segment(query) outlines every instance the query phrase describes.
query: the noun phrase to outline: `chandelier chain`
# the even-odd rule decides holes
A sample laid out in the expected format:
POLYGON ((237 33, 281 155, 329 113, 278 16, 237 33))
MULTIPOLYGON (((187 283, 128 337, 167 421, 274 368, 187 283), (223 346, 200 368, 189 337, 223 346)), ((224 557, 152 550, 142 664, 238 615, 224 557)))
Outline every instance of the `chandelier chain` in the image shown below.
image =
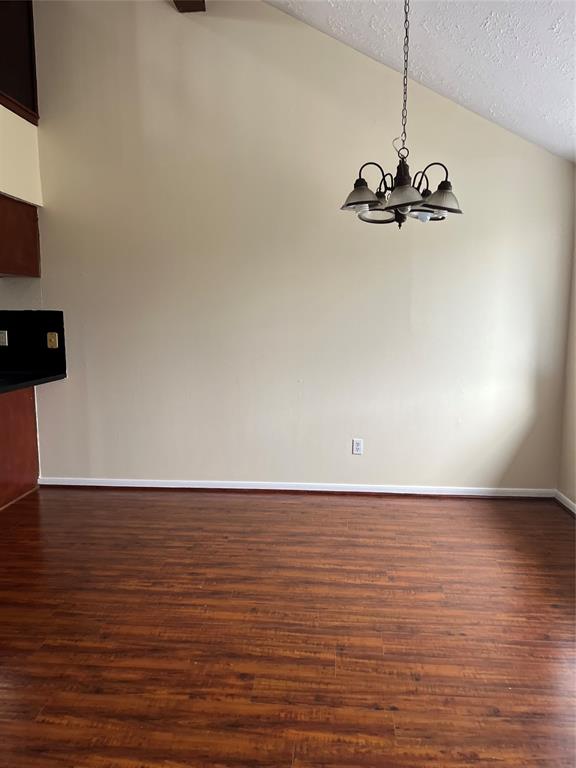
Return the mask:
POLYGON ((406 146, 407 133, 406 129, 407 123, 408 77, 409 45, 409 22, 410 0, 404 0, 404 29, 405 31, 403 49, 404 57, 403 80, 403 96, 402 119, 402 132, 400 137, 402 146, 399 155, 406 157, 408 153, 406 146))

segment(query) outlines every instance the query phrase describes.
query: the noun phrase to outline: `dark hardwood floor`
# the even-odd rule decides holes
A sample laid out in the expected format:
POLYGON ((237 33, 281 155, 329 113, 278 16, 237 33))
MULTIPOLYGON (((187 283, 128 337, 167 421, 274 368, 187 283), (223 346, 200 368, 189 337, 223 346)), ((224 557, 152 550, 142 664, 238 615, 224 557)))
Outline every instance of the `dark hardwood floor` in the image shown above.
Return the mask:
POLYGON ((553 501, 480 500, 215 492, 42 489, 3 511, 0 544, 0 767, 5 768, 369 768, 574 768, 576 755, 574 727, 574 520, 553 501))

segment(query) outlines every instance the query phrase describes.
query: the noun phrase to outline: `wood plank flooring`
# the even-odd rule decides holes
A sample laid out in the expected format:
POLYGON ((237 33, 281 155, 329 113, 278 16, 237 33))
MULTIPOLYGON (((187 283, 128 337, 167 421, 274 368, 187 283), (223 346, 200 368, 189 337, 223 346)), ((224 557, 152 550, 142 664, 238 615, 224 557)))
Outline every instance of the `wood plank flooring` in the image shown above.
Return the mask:
POLYGON ((574 733, 574 520, 553 501, 479 500, 252 493, 44 488, 3 511, 0 544, 0 768, 365 768, 574 768, 576 757, 574 733))

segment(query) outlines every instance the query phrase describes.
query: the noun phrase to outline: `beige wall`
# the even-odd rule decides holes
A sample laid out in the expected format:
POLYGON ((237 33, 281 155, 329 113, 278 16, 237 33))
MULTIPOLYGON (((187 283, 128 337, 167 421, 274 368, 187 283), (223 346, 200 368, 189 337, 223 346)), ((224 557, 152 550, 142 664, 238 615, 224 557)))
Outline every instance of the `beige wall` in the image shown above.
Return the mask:
POLYGON ((38 147, 38 128, 29 122, 0 105, 0 192, 38 205, 42 205, 38 147))
MULTIPOLYGON (((42 203, 38 149, 38 128, 0 105, 0 192, 38 205, 42 203)), ((22 278, 0 278, 0 309, 36 308, 41 304, 40 285, 38 279, 22 278)))
POLYGON ((16 278, 0 278, 0 310, 31 309, 37 309, 41 308, 41 284, 39 278, 28 278, 18 277, 16 278))
POLYGON ((45 203, 41 218, 44 304, 66 312, 70 379, 39 390, 42 474, 46 477, 275 481, 442 486, 554 488, 558 470, 573 206, 572 166, 417 85, 411 89, 409 130, 413 170, 436 158, 448 163, 465 215, 442 224, 408 223, 404 229, 363 225, 338 210, 362 161, 373 158, 394 166, 390 141, 399 131, 400 76, 345 46, 259 2, 211 2, 208 15, 179 15, 168 2, 40 2, 36 8, 41 123, 40 145, 45 203), (351 437, 365 438, 365 456, 350 456, 351 437))
MULTIPOLYGON (((567 344, 564 414, 563 415, 563 428, 559 486, 559 490, 571 501, 576 504, 576 233, 575 231, 574 256, 572 274, 571 305, 567 344)), ((574 180, 576 190, 576 167, 575 169, 574 180)))

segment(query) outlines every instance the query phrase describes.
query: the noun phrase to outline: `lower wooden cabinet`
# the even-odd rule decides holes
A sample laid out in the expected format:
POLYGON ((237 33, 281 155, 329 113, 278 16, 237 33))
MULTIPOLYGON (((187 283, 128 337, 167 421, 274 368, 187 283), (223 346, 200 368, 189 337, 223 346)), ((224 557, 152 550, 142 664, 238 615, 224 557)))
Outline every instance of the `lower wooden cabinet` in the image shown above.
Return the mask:
POLYGON ((34 387, 21 390, 0 394, 0 508, 13 501, 37 486, 39 471, 34 387))

